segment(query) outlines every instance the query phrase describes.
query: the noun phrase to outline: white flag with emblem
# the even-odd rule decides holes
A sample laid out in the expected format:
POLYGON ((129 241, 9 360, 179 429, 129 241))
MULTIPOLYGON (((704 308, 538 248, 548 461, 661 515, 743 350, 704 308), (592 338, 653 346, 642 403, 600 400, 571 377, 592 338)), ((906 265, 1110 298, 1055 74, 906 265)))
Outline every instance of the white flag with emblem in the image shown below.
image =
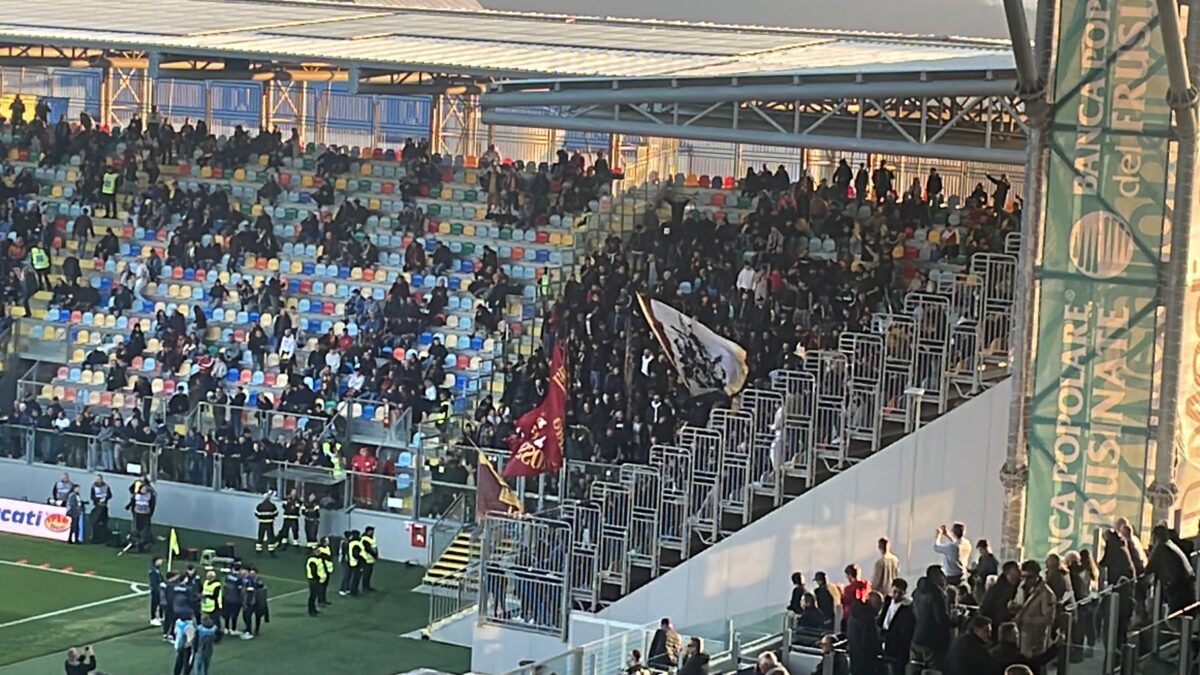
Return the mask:
POLYGON ((748 373, 745 350, 738 344, 717 334, 699 321, 682 313, 666 304, 639 294, 639 304, 653 332, 681 379, 695 396, 720 390, 730 396, 734 395, 744 386, 748 373))

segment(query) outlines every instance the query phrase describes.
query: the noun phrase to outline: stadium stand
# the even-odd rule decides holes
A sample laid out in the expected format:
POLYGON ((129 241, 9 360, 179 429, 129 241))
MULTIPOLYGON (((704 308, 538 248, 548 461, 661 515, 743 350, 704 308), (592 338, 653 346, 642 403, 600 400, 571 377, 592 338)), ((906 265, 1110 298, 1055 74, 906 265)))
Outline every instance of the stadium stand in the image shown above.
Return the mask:
MULTIPOLYGON (((572 356, 566 484, 557 489, 561 499, 530 518, 489 517, 484 537, 495 541, 542 542, 521 550, 496 553, 485 566, 479 614, 488 622, 556 634, 567 620, 562 605, 595 612, 837 472, 843 471, 929 418, 976 394, 1006 374, 1021 205, 1008 210, 1008 179, 999 176, 991 198, 980 184, 967 199, 942 196, 935 173, 924 186, 916 180, 903 194, 886 166, 859 177, 854 191, 849 166, 828 179, 790 179, 784 170, 751 172, 735 187, 715 186, 712 177, 673 176, 664 201, 672 213, 649 213, 628 240, 611 237, 583 263, 555 308, 559 331, 572 356), (749 384, 736 396, 690 396, 639 314, 637 292, 670 303, 747 349, 749 384), (526 581, 519 589, 499 582, 514 575, 526 581)), ((539 353, 522 363, 496 407, 478 409, 475 442, 496 446, 508 435, 512 420, 538 400, 548 365, 539 353)))
MULTIPOLYGON (((101 466, 121 470, 125 448, 178 447, 186 454, 158 467, 168 478, 211 484, 211 454, 244 458, 256 471, 227 470, 226 487, 258 490, 272 462, 356 466, 354 445, 332 454, 321 441, 336 411, 350 425, 361 424, 408 444, 414 432, 448 430, 452 410, 467 410, 481 393, 501 394, 502 381, 491 376, 531 323, 537 292, 574 261, 575 236, 585 211, 597 209, 610 177, 605 162, 586 168, 583 156, 563 156, 553 165, 502 159, 493 151, 482 157, 437 157, 418 141, 398 150, 320 147, 272 131, 219 139, 187 121, 177 131, 154 110, 146 123, 136 116, 125 129, 98 129, 89 118, 50 125, 44 116, 5 134, 5 195, 12 198, 6 277, 20 324, 17 348, 56 356, 60 365, 29 373, 11 423, 40 431, 39 458, 47 462, 81 460, 48 437, 50 432, 90 435, 112 425, 121 442, 113 449, 102 443, 101 466), (29 245, 49 254, 55 283, 37 284, 19 267, 29 245), (160 431, 152 422, 165 414, 175 423, 160 431), (186 415, 200 415, 202 425, 184 424, 186 415)), ((401 453, 369 465, 373 472, 413 457, 401 453)))

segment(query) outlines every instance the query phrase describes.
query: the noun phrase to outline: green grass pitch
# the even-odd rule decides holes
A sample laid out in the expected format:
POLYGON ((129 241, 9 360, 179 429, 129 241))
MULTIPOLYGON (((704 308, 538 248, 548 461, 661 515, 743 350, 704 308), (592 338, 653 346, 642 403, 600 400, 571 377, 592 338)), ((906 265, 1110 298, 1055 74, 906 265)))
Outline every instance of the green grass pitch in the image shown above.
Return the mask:
MULTIPOLYGON (((0 533, 0 667, 0 675, 46 675, 63 672, 64 652, 71 646, 94 645, 100 672, 116 675, 159 675, 172 670, 174 651, 161 637, 161 629, 149 625, 146 585, 150 554, 116 556, 116 548, 92 545, 79 546, 0 533)), ((374 583, 380 592, 357 598, 344 598, 331 591, 332 605, 316 619, 306 616, 306 586, 303 575, 303 551, 280 551, 277 558, 257 557, 249 540, 178 530, 181 546, 201 549, 232 541, 241 557, 257 566, 269 588, 271 619, 257 639, 244 641, 228 636, 217 645, 212 664, 213 673, 255 673, 391 675, 422 667, 457 673, 469 670, 469 649, 400 637, 423 626, 427 619, 427 598, 411 590, 420 583, 422 569, 383 561, 375 568, 374 583)), ((166 543, 160 542, 158 554, 166 555, 166 543)), ((181 570, 187 561, 176 561, 175 568, 181 570)), ((157 535, 166 536, 165 528, 156 528, 157 535)))

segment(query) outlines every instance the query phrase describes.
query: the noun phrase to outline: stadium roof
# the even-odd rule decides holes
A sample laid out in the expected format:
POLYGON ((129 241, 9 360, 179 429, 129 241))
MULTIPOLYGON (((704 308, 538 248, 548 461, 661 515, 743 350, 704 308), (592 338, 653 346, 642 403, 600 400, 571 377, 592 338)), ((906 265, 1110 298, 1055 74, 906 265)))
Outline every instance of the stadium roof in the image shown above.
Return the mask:
POLYGON ((1011 52, 1005 41, 937 36, 916 36, 505 12, 476 9, 473 0, 356 0, 352 2, 316 2, 300 0, 128 0, 116 4, 94 0, 0 0, 0 43, 160 53, 185 57, 205 57, 438 73, 484 78, 587 77, 618 78, 830 73, 1009 71, 1014 67, 1011 52))

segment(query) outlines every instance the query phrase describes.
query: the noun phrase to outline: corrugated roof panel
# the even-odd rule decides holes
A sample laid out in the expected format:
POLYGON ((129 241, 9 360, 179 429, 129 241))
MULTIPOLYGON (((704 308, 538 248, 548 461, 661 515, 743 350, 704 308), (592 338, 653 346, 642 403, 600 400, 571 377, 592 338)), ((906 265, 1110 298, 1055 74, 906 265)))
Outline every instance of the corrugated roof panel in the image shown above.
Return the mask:
POLYGON ((796 72, 901 70, 1012 69, 1012 56, 1003 42, 949 38, 922 38, 874 34, 528 14, 424 7, 425 0, 403 0, 402 8, 369 0, 341 3, 282 0, 126 0, 115 13, 107 0, 39 0, 38 11, 31 16, 26 5, 15 0, 0 0, 0 18, 0 39, 9 41, 207 54, 216 52, 276 60, 330 61, 402 69, 424 68, 471 75, 588 77, 719 76, 796 72))

